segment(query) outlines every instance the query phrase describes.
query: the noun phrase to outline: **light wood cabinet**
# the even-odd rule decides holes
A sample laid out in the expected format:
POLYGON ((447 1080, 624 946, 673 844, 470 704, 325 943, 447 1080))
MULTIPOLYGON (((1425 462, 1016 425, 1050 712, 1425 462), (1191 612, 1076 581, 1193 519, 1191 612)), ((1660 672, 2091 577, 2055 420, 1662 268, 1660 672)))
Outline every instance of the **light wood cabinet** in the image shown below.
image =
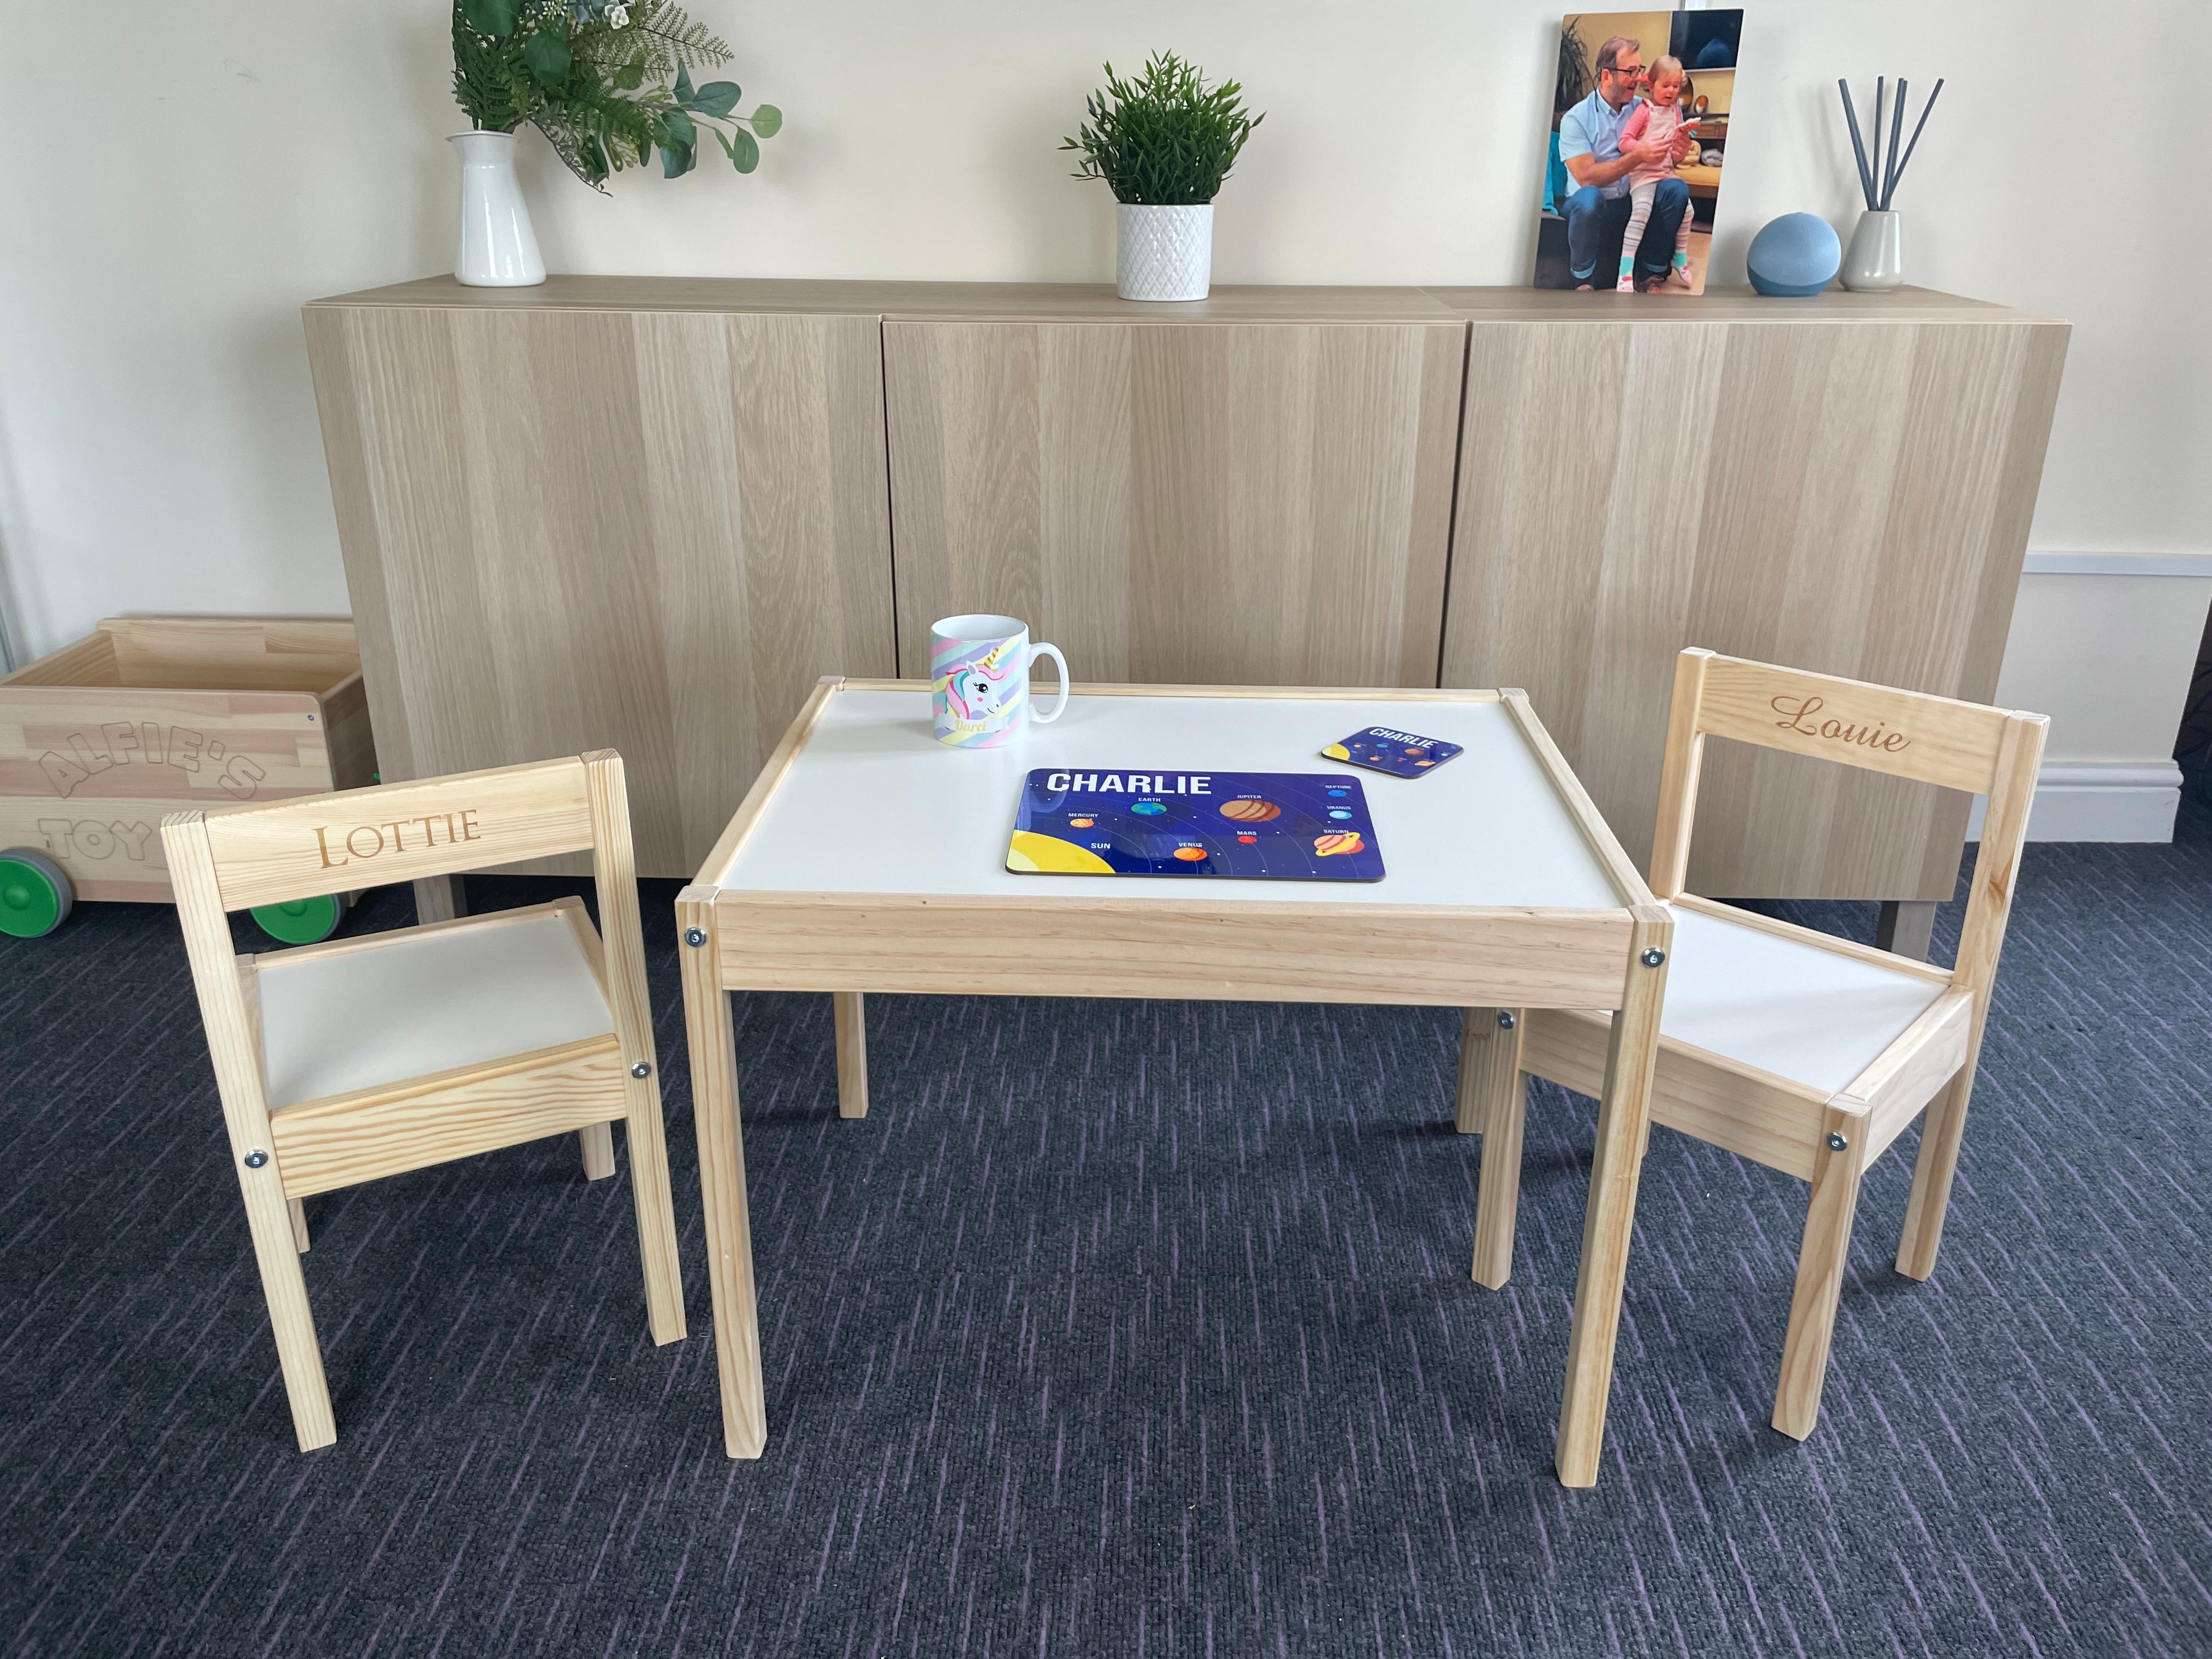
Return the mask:
MULTIPOLYGON (((1982 702, 1994 695, 2065 349, 2066 324, 1919 292, 1780 302, 1720 295, 1680 306, 1592 311, 1585 296, 1439 289, 1471 320, 1443 684, 1522 684, 1632 858, 1649 854, 1675 653, 1686 645, 1982 702)), ((1956 793, 1724 743, 1708 748, 1689 885, 1724 896, 1948 900, 1955 884, 1969 800, 1956 793)))
POLYGON ((385 777, 414 778, 613 746, 625 757, 640 873, 688 876, 702 859, 791 717, 824 672, 890 674, 895 669, 878 324, 875 316, 489 305, 453 296, 449 282, 307 307, 307 325, 340 532, 385 777))
POLYGON ((901 664, 910 673, 927 663, 931 622, 972 610, 1014 614, 1064 649, 1079 679, 1139 682, 1428 686, 1437 683, 1463 326, 1452 320, 1353 320, 1358 307, 1323 303, 1270 321, 885 320, 884 340, 901 664))
MULTIPOLYGON (((557 276, 535 289, 467 289, 441 277, 308 305, 309 349, 384 775, 399 779, 614 746, 626 756, 641 874, 690 875, 819 675, 925 675, 931 621, 971 609, 1021 615, 1088 680, 1397 686, 1522 684, 1623 842, 1641 859, 1652 830, 1673 655, 1685 644, 1972 700, 1993 695, 2065 348, 2064 323, 1919 290, 1777 301, 1722 291, 1693 300, 1510 289, 1224 288, 1191 305, 1127 305, 1103 287, 557 276)), ((1727 896, 1949 897, 1964 836, 1963 799, 1719 744, 1708 755, 1691 885, 1727 896)))

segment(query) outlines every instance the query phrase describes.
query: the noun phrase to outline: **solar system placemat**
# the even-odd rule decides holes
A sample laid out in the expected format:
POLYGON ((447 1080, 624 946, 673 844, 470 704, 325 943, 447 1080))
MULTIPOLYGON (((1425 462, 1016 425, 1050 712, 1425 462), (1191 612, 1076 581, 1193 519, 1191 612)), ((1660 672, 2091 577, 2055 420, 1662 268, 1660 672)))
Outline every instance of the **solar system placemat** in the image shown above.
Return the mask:
POLYGON ((1436 768, 1464 751, 1462 746, 1443 740, 1375 726, 1328 745, 1320 751, 1325 757, 1343 761, 1401 777, 1415 778, 1425 776, 1436 768))
POLYGON ((1012 872, 1367 881, 1380 880, 1386 873, 1359 781, 1346 775, 1042 769, 1027 775, 1006 865, 1012 872))

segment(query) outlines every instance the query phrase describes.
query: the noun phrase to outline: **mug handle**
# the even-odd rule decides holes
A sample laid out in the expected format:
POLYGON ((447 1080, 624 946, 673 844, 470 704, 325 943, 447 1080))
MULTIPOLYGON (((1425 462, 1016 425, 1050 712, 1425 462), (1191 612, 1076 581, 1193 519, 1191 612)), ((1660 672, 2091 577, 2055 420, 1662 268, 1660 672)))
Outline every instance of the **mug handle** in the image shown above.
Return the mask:
POLYGON ((1036 724, 1050 723, 1065 712, 1070 694, 1069 670, 1065 657, 1056 646, 1049 643, 1036 643, 1031 647, 1030 660, 1032 667, 1037 657, 1048 654, 1058 665, 1060 672, 1059 697, 1051 714, 1047 714, 1036 712, 1033 705, 1030 718, 1036 724))

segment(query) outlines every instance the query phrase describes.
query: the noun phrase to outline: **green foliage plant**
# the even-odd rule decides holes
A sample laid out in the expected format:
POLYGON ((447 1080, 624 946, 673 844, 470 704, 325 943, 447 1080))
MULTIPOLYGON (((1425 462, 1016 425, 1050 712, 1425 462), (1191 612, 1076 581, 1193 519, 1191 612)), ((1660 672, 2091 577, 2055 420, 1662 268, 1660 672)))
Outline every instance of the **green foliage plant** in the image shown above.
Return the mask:
POLYGON ((657 149, 666 178, 692 171, 702 129, 717 141, 738 173, 750 173, 759 163, 758 140, 774 137, 783 118, 778 107, 763 103, 749 117, 734 113, 742 89, 729 80, 694 86, 690 70, 728 62, 730 47, 670 0, 453 0, 454 98, 477 130, 511 132, 526 122, 537 126, 575 176, 602 191, 610 173, 647 163, 657 149))
POLYGON ((1212 202, 1250 134, 1265 117, 1249 115, 1242 103, 1242 86, 1233 80, 1209 88, 1200 69, 1175 55, 1155 53, 1133 81, 1117 77, 1108 63, 1106 87, 1086 100, 1087 122, 1060 147, 1082 156, 1074 177, 1104 179, 1120 204, 1143 205, 1196 205, 1212 202))

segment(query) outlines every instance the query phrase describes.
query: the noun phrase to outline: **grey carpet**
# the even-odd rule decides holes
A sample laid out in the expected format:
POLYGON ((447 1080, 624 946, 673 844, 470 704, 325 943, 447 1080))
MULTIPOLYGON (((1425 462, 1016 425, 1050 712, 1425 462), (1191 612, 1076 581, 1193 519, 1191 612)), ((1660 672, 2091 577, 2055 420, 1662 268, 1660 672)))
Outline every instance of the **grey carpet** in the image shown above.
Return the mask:
MULTIPOLYGON (((152 907, 90 906, 46 942, 0 942, 8 1162, 1 1176, 0 1648, 35 1656, 686 1654, 876 1656, 2203 1655, 2212 1651, 2206 1017, 2212 957, 2212 811, 2193 805, 2176 846, 2031 848, 1941 1265, 1925 1285, 1890 1271, 1916 1137, 1909 1133, 1867 1179, 1820 1429, 1801 1447, 1766 1427, 1805 1188, 1662 1130, 1646 1168, 1601 1485, 1567 1492, 1549 1468, 1594 1109, 1548 1088, 1532 1104, 1515 1278, 1496 1295, 1468 1279, 1480 1143, 1449 1132, 1455 1018, 1431 1011, 927 998, 872 1000, 872 1115, 838 1121, 826 997, 741 997, 738 1030, 772 1427, 762 1460, 721 1455, 667 884, 648 884, 647 915, 693 1334, 663 1350, 646 1340, 626 1176, 587 1187, 565 1139, 314 1200, 307 1266, 342 1438, 313 1457, 295 1452, 173 915, 152 907)), ((1866 937, 1871 906, 1824 906, 1796 914, 1866 937)), ((524 902, 563 884, 483 883, 478 902, 524 902)), ((405 922, 404 893, 383 892, 352 926, 405 922)))

